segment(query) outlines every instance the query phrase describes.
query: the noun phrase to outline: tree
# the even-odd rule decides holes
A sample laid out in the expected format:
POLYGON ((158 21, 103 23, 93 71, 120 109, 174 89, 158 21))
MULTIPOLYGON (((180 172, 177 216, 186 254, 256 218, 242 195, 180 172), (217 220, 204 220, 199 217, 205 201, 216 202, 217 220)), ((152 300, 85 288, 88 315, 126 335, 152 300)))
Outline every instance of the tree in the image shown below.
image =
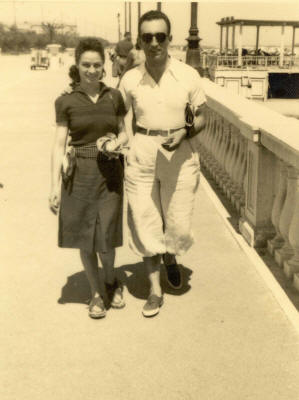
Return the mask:
POLYGON ((62 26, 64 25, 55 23, 47 22, 43 22, 42 24, 42 28, 44 32, 48 39, 48 42, 51 44, 55 42, 56 37, 58 34, 58 30, 64 27, 62 26))

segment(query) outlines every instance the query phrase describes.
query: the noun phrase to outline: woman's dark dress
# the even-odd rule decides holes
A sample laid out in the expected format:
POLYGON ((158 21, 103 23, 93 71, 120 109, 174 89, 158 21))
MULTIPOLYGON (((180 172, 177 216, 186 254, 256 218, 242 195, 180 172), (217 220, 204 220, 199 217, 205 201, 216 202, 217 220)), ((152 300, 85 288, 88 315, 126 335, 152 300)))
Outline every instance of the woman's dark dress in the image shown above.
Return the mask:
MULTIPOLYGON (((123 192, 123 170, 119 160, 107 160, 99 155, 97 159, 91 158, 76 157, 76 168, 71 184, 66 187, 62 183, 61 196, 61 201, 59 217, 59 238, 58 243, 60 247, 77 248, 92 252, 105 252, 111 249, 122 245, 122 214, 123 192)), ((56 123, 67 123, 72 146, 82 146, 92 143, 109 132, 118 133, 118 125, 117 116, 125 115, 125 107, 120 92, 101 84, 100 96, 95 104, 79 86, 71 93, 60 96, 55 102, 56 116, 56 123)))

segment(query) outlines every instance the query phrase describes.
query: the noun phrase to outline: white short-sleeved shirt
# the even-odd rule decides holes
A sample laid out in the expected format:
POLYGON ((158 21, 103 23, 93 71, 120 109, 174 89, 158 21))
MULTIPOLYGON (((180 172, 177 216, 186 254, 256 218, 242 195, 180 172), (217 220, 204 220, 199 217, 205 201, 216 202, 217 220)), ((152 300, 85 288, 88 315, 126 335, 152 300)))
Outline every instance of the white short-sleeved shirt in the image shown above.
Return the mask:
POLYGON ((174 58, 171 57, 168 64, 158 84, 147 71, 144 63, 126 73, 122 78, 119 89, 121 91, 127 110, 128 110, 132 104, 136 117, 137 125, 149 129, 171 129, 180 128, 185 126, 185 109, 187 101, 197 108, 207 100, 201 86, 201 79, 197 71, 188 65, 174 58))

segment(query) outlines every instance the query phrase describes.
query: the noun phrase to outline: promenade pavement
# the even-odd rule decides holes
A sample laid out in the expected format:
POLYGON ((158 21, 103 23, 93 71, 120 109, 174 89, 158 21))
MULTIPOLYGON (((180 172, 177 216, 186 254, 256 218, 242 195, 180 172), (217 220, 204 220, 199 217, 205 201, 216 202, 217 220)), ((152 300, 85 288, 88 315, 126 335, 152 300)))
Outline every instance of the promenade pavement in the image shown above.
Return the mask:
POLYGON ((116 262, 118 275, 125 285, 126 308, 122 310, 110 310, 104 320, 92 320, 87 316, 88 288, 77 251, 57 248, 57 218, 48 211, 50 151, 53 139, 54 100, 66 84, 66 68, 56 71, 27 71, 24 64, 24 71, 11 70, 7 75, 11 81, 0 93, 0 109, 0 182, 5 186, 0 191, 0 291, 1 295, 0 318, 0 400, 7 400, 223 400, 297 400, 299 396, 298 362, 299 358, 298 334, 269 289, 229 230, 203 187, 198 190, 194 220, 195 244, 187 254, 179 259, 184 271, 184 288, 176 293, 168 289, 163 274, 162 281, 165 292, 165 302, 158 316, 152 319, 142 318, 141 310, 148 293, 144 269, 140 259, 131 252, 126 243, 118 252, 116 262))

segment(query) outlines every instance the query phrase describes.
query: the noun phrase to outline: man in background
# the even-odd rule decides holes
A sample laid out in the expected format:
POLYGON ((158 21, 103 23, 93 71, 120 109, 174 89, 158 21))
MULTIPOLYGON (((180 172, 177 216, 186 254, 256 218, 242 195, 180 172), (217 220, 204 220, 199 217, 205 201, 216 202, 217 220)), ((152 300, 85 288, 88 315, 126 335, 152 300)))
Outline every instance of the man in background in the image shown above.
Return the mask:
POLYGON ((129 54, 133 47, 133 44, 131 38, 131 34, 130 32, 126 32, 124 36, 124 39, 119 41, 116 46, 115 49, 115 56, 113 60, 112 73, 113 77, 120 77, 122 74, 124 69, 127 62, 127 58, 129 54))

